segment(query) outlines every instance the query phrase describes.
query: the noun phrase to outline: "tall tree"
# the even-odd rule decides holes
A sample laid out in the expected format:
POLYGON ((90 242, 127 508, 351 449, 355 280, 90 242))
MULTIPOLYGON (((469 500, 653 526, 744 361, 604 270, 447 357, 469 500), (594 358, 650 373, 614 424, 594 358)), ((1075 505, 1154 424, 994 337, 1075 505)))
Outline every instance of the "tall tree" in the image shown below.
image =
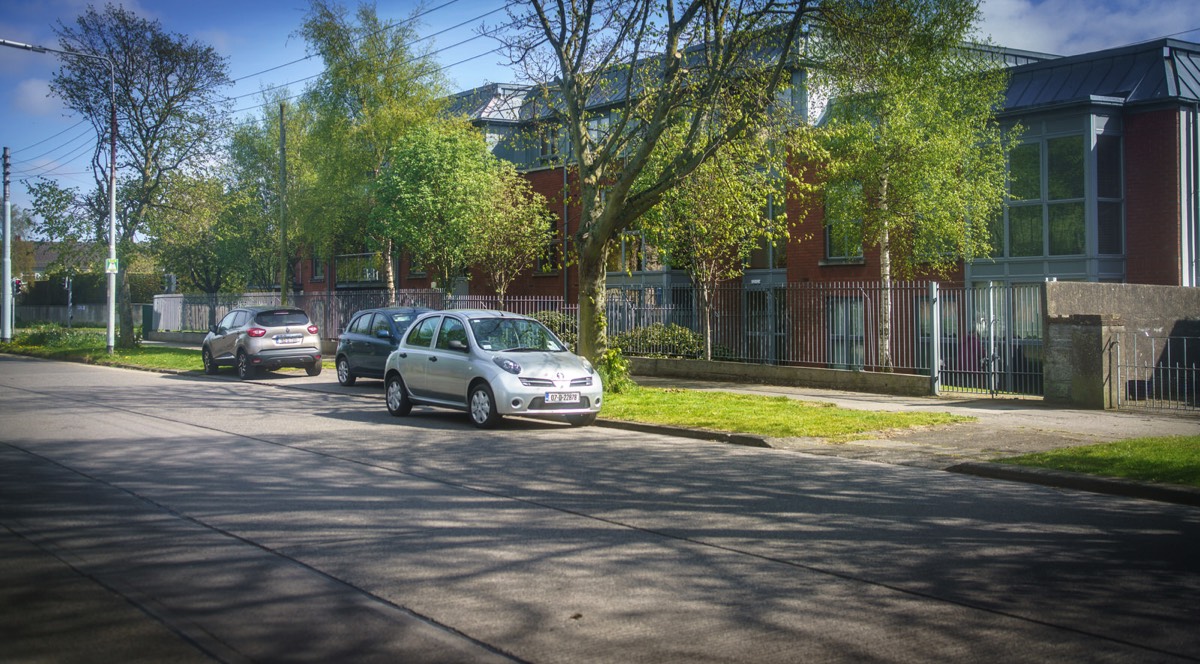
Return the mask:
POLYGON ((374 5, 360 4, 352 20, 345 8, 325 0, 314 0, 300 32, 324 61, 326 69, 307 95, 316 112, 311 159, 317 175, 305 196, 320 200, 320 206, 303 206, 310 214, 302 218, 304 237, 326 256, 340 246, 367 243, 380 252, 383 276, 390 298, 394 300, 396 281, 393 271, 393 238, 370 234, 369 213, 375 206, 372 183, 382 174, 391 148, 404 133, 435 118, 442 107, 446 89, 439 69, 428 50, 419 49, 415 18, 386 25, 379 20, 374 5))
POLYGON ((510 6, 514 28, 504 38, 511 61, 531 80, 542 84, 546 125, 560 125, 566 138, 569 165, 579 179, 582 215, 574 246, 579 266, 580 353, 594 358, 605 350, 605 264, 611 242, 660 201, 663 196, 726 144, 739 140, 761 124, 780 91, 789 86, 804 22, 819 4, 813 0, 616 0, 569 3, 532 0, 510 6), (667 149, 661 139, 671 126, 683 127, 683 141, 673 142, 655 178, 639 178, 659 152, 667 149))
MULTIPOLYGON (((1005 195, 1005 160, 1013 138, 1002 136, 995 113, 1002 107, 1007 77, 1003 64, 983 49, 964 46, 980 17, 976 0, 879 0, 871 3, 846 2, 825 15, 814 56, 821 66, 814 72, 814 84, 832 99, 823 140, 824 177, 839 193, 837 223, 859 225, 863 244, 879 249, 884 292, 880 300, 880 364, 891 369, 890 337, 892 322, 890 288, 894 277, 909 278, 919 273, 945 274, 965 259, 989 255, 989 221, 999 210, 1005 195)), ((832 229, 845 237, 848 229, 832 229)))
POLYGON ((481 134, 465 122, 449 120, 419 127, 407 133, 391 152, 389 162, 375 189, 376 208, 372 217, 372 236, 393 239, 412 254, 413 259, 430 271, 440 288, 449 296, 477 254, 475 247, 480 239, 479 228, 486 223, 495 206, 496 186, 496 159, 489 151, 481 134))
POLYGON ((241 289, 246 283, 247 249, 262 243, 263 238, 254 232, 254 226, 243 223, 245 209, 249 207, 249 197, 243 192, 228 189, 223 179, 214 177, 197 177, 174 173, 170 189, 172 194, 169 201, 163 201, 150 216, 148 226, 152 234, 151 248, 163 269, 179 276, 186 289, 210 295, 209 327, 216 323, 216 297, 218 293, 241 289))
MULTIPOLYGON (((694 283, 698 296, 705 359, 711 359, 713 298, 719 283, 742 276, 752 252, 764 244, 783 245, 789 236, 786 216, 783 212, 789 169, 783 161, 784 152, 757 143, 774 141, 768 132, 760 132, 740 141, 722 146, 715 155, 686 177, 638 222, 648 243, 654 246, 672 267, 686 270, 694 283)), ((682 138, 677 130, 673 137, 682 138)))
MULTIPOLYGON (((281 257, 278 239, 285 230, 280 228, 281 223, 290 227, 313 222, 327 209, 316 193, 314 159, 320 156, 320 147, 312 137, 314 118, 313 106, 303 99, 298 103, 286 102, 286 90, 264 96, 260 116, 240 124, 233 131, 230 142, 231 188, 244 197, 236 207, 239 222, 259 240, 243 250, 246 282, 251 287, 268 287, 279 280, 281 259, 291 262, 288 256, 281 257), (285 142, 283 148, 287 156, 286 182, 280 183, 281 131, 285 142)), ((287 232, 288 236, 300 235, 301 233, 287 232)), ((284 282, 288 281, 285 264, 284 282)), ((319 253, 321 247, 311 247, 319 253)))
POLYGON ((533 191, 529 181, 516 172, 511 163, 493 158, 490 204, 474 225, 473 236, 475 241, 468 252, 468 262, 480 271, 497 296, 499 308, 503 308, 507 291, 512 281, 536 262, 537 258, 551 252, 550 244, 553 240, 552 216, 547 209, 545 198, 533 191))
MULTIPOLYGON (((170 174, 204 167, 222 133, 223 87, 229 84, 226 62, 215 50, 184 35, 166 32, 158 21, 147 20, 119 6, 107 4, 102 12, 90 7, 72 24, 58 23, 54 30, 63 51, 106 57, 113 63, 115 75, 118 155, 116 165, 105 161, 110 133, 109 72, 92 60, 64 55, 50 85, 51 92, 62 99, 67 107, 90 120, 98 137, 93 163, 98 195, 85 195, 82 201, 89 214, 81 221, 93 229, 106 228, 92 238, 101 242, 106 236, 108 168, 118 168, 120 188, 117 235, 118 255, 124 265, 136 241, 147 232, 147 221, 152 207, 166 198, 170 174)), ((125 269, 118 272, 120 334, 116 345, 127 348, 135 343, 132 306, 125 269)))

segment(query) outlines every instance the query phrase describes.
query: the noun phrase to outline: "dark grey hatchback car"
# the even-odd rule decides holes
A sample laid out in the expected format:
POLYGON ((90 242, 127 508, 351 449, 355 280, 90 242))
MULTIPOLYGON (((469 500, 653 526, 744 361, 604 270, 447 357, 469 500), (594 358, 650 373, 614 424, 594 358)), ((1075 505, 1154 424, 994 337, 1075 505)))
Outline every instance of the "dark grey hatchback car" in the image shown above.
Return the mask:
POLYGON ((354 385, 358 377, 383 378, 385 365, 389 355, 397 346, 403 334, 412 322, 421 314, 432 310, 421 307, 388 307, 362 310, 356 313, 339 336, 335 362, 339 384, 346 386, 354 385))

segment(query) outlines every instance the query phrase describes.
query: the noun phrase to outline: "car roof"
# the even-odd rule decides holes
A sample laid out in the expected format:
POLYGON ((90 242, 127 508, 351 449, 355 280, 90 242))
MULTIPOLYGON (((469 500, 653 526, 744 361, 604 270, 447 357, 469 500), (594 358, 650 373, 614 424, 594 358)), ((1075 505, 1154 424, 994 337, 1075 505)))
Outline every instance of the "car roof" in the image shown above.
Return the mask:
POLYGON ((298 312, 308 314, 302 308, 286 305, 278 305, 274 306, 266 305, 257 305, 251 306, 240 307, 241 309, 257 313, 272 311, 281 311, 298 312))
POLYGON ((524 315, 506 311, 487 309, 453 309, 445 310, 438 313, 458 315, 457 316, 470 319, 475 318, 499 318, 522 319, 530 319, 530 317, 524 315))
POLYGON ((355 315, 366 313, 381 313, 385 314, 406 313, 423 313, 435 310, 426 307, 414 306, 402 306, 400 307, 389 307, 369 308, 358 311, 355 315))

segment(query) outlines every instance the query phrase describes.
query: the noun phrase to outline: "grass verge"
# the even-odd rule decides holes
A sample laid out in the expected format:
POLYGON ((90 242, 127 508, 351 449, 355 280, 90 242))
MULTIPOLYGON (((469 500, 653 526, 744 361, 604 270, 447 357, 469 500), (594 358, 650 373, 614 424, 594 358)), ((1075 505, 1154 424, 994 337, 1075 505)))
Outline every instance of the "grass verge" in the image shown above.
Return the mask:
POLYGON ((829 403, 797 400, 781 396, 776 397, 733 393, 639 387, 622 393, 606 395, 603 416, 610 419, 759 435, 767 437, 811 437, 837 443, 861 438, 864 433, 973 421, 973 418, 941 413, 910 413, 845 409, 829 403))
POLYGON ((1200 435, 1138 438, 1109 443, 1068 448, 996 460, 1000 463, 1073 472, 1139 481, 1180 485, 1200 488, 1200 435))

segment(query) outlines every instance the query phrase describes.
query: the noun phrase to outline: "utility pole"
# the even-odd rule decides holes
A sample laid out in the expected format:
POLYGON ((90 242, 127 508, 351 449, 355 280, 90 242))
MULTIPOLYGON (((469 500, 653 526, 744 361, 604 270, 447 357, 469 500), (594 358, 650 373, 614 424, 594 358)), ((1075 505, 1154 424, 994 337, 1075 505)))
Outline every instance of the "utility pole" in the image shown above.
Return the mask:
POLYGON ((2 270, 3 276, 2 341, 6 343, 11 342, 15 318, 13 308, 15 303, 13 295, 11 258, 12 246, 10 191, 10 151, 9 147, 3 147, 3 257, 2 270))
MULTIPOLYGON (((49 52, 102 61, 108 66, 110 77, 110 139, 111 151, 108 182, 109 216, 108 256, 106 262, 108 311, 107 316, 107 354, 113 354, 115 343, 116 293, 118 270, 118 262, 116 254, 116 187, 117 127, 115 65, 113 60, 105 56, 87 53, 67 51, 0 39, 0 45, 41 53, 49 52)), ((8 197, 7 193, 8 181, 6 169, 5 182, 5 218, 6 240, 9 227, 8 197)), ((9 273, 5 280, 10 279, 11 265, 6 262, 9 273)), ((6 288, 11 289, 11 286, 6 284, 6 288)))
POLYGON ((279 272, 280 294, 280 305, 285 306, 288 302, 287 289, 288 265, 286 217, 285 213, 286 203, 286 121, 285 114, 286 102, 280 102, 280 155, 279 178, 280 236, 280 267, 279 272))

